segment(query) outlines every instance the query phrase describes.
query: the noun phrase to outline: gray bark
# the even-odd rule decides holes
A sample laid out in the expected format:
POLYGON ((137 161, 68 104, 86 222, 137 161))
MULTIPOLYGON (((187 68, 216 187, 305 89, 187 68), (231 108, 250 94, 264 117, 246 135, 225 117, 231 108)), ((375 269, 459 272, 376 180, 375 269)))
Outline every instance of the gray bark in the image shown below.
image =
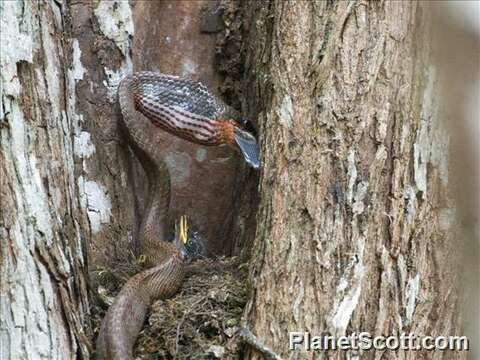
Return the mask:
MULTIPOLYGON (((85 242, 89 227, 87 182, 82 182, 77 170, 83 166, 80 159, 92 151, 89 135, 81 130, 82 119, 77 111, 75 87, 84 72, 79 59, 78 43, 60 36, 66 27, 63 6, 57 2, 7 1, 0 4, 2 49, 1 53, 0 126, 1 201, 0 228, 1 245, 0 358, 5 359, 62 359, 88 357, 89 325, 85 242)), ((103 202, 97 219, 100 225, 109 209, 103 202)), ((100 185, 90 184, 94 189, 102 194, 100 185)))
MULTIPOLYGON (((259 120, 263 161, 259 192, 261 197, 256 237, 252 246, 251 295, 245 314, 253 333, 282 356, 296 358, 316 356, 288 352, 288 331, 340 334, 362 330, 377 334, 393 334, 403 331, 424 335, 461 335, 456 255, 461 238, 453 232, 457 211, 451 193, 450 134, 437 116, 438 98, 434 90, 439 74, 429 55, 429 12, 425 5, 413 2, 250 1, 243 5, 244 24, 234 31, 230 27, 222 43, 228 50, 221 57, 225 78, 230 85, 245 76, 243 91, 230 93, 230 98, 244 98, 246 114, 259 120), (233 69, 243 60, 236 57, 239 33, 244 33, 245 72, 233 69)), ((100 1, 1 1, 0 168, 0 359, 43 359, 88 358, 92 355, 88 271, 97 271, 131 260, 145 192, 141 169, 130 154, 119 129, 115 95, 117 82, 134 68, 188 74, 215 87, 223 81, 213 70, 215 40, 197 34, 199 3, 100 1), (168 21, 177 18, 196 18, 177 29, 168 21), (167 45, 169 33, 183 35, 167 45)), ((207 155, 176 141, 165 145, 174 155, 174 216, 192 210, 191 216, 210 236, 216 252, 236 252, 250 244, 249 239, 255 228, 257 194, 255 174, 246 172, 225 149, 209 150, 207 155), (219 177, 207 182, 194 194, 187 191, 202 175, 214 172, 219 177), (216 208, 210 219, 207 204, 214 203, 216 208), (227 184, 217 192, 219 182, 227 184)), ((434 358, 461 359, 466 354, 397 352, 385 355, 394 359, 434 358)), ((354 352, 323 354, 329 358, 354 358, 354 352)), ((380 358, 382 354, 368 353, 361 358, 380 358)), ((248 357, 260 357, 252 351, 248 357)))
MULTIPOLYGON (((213 16, 212 24, 201 24, 200 10, 217 2, 78 1, 45 0, 41 1, 7 1, 1 3, 1 144, 1 213, 0 217, 1 251, 1 358, 88 358, 92 353, 93 333, 90 310, 96 303, 88 304, 88 283, 96 291, 99 271, 113 269, 122 276, 128 274, 122 267, 132 260, 136 249, 136 230, 142 215, 145 190, 143 171, 130 152, 118 124, 119 115, 116 103, 116 86, 121 78, 134 70, 154 70, 188 76, 202 80, 216 91, 222 80, 214 68, 217 27, 213 16), (157 46, 160 38, 164 46, 157 46)), ((227 149, 206 149, 166 136, 163 146, 170 162, 173 182, 172 218, 187 213, 195 229, 205 235, 212 251, 230 253, 233 242, 231 235, 235 191, 242 186, 235 176, 240 158, 227 149)))
MULTIPOLYGON (((251 1, 246 8, 249 27, 247 69, 249 74, 248 88, 257 90, 249 107, 258 110, 262 136, 263 169, 260 181, 260 204, 251 270, 252 296, 245 313, 252 331, 278 354, 287 358, 354 358, 360 354, 352 351, 316 352, 288 351, 288 331, 305 331, 318 335, 343 335, 355 332, 367 331, 374 335, 392 335, 412 332, 418 335, 461 335, 460 295, 458 291, 457 262, 461 241, 454 231, 455 209, 449 186, 449 136, 438 114, 437 73, 431 57, 429 8, 423 2, 270 2, 266 5, 251 1)), ((390 359, 415 359, 419 357, 439 359, 465 358, 466 353, 438 352, 408 352, 400 350, 383 355, 390 359)), ((382 352, 364 353, 361 358, 382 358, 382 352)), ((260 358, 256 352, 250 352, 248 358, 260 358)))
POLYGON ((2 79, 1 158, 2 210, 0 223, 2 247, 1 339, 1 359, 65 359, 91 356, 93 335, 88 291, 90 282, 88 272, 125 259, 132 251, 136 225, 133 191, 125 191, 133 186, 129 176, 130 153, 123 144, 117 127, 116 86, 125 73, 132 69, 129 53, 133 24, 129 2, 102 2, 93 4, 89 1, 66 2, 52 1, 11 1, 1 3, 2 79))

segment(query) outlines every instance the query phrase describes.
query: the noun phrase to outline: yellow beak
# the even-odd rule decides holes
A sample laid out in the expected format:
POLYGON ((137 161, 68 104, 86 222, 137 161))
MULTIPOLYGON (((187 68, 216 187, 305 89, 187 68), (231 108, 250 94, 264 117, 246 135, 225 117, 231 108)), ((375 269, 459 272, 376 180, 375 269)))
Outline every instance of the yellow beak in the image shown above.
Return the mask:
POLYGON ((188 239, 188 228, 187 219, 185 215, 184 215, 180 217, 180 229, 179 233, 180 239, 184 244, 186 244, 188 239))

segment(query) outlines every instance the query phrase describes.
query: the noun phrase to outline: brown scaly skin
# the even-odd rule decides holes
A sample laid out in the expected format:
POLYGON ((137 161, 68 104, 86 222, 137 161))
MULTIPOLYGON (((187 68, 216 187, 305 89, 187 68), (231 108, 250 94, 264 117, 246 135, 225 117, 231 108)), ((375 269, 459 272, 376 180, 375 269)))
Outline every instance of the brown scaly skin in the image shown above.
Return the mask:
POLYGON ((260 164, 259 153, 259 148, 252 123, 222 101, 213 94, 202 84, 193 80, 171 75, 152 72, 140 72, 132 75, 131 90, 135 110, 150 120, 152 124, 176 136, 195 143, 206 146, 216 146, 227 144, 240 151, 247 163, 254 168, 259 168, 260 164))
POLYGON ((144 168, 148 180, 149 188, 148 201, 142 221, 139 234, 140 235, 141 253, 147 256, 147 263, 154 266, 135 275, 125 285, 109 309, 102 323, 97 344, 97 359, 133 360, 133 346, 145 319, 147 309, 154 300, 162 298, 168 298, 178 291, 182 284, 185 272, 182 256, 175 245, 164 241, 166 238, 164 226, 170 199, 170 181, 168 169, 155 145, 154 136, 155 130, 149 120, 134 110, 130 88, 132 81, 132 77, 126 77, 119 86, 119 100, 123 115, 123 119, 129 135, 129 143, 144 168))

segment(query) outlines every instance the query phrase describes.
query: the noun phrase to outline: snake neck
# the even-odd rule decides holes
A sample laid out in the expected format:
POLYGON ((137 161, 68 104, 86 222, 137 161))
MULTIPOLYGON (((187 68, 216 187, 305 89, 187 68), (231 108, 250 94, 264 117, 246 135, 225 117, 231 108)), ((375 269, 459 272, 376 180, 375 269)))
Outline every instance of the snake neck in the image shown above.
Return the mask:
POLYGON ((170 199, 170 179, 168 169, 160 154, 155 132, 149 120, 134 110, 133 95, 138 84, 138 79, 134 74, 123 79, 119 87, 119 100, 124 122, 127 129, 129 144, 144 169, 148 184, 148 194, 139 232, 141 252, 146 258, 145 266, 150 267, 129 279, 109 309, 103 321, 97 343, 98 359, 120 359, 124 360, 133 358, 133 346, 144 321, 148 307, 154 299, 171 297, 181 286, 185 272, 182 259, 174 244, 166 242, 166 220, 170 199))
POLYGON ((158 146, 155 129, 151 122, 140 113, 135 111, 133 96, 139 84, 136 75, 131 75, 123 79, 119 87, 119 100, 125 126, 126 126, 129 139, 129 144, 144 169, 148 184, 148 194, 146 198, 145 210, 140 227, 140 249, 142 254, 152 258, 152 264, 167 257, 172 250, 164 241, 166 237, 166 221, 170 200, 170 179, 169 172, 158 146), (159 259, 155 259, 158 255, 159 259))
POLYGON ((177 251, 174 245, 165 241, 167 237, 166 222, 170 199, 170 180, 168 170, 164 162, 160 159, 154 159, 142 158, 138 149, 134 150, 141 162, 146 174, 148 186, 148 192, 146 198, 145 208, 140 227, 140 253, 145 256, 147 262, 143 265, 150 267, 162 262, 174 254, 177 251))

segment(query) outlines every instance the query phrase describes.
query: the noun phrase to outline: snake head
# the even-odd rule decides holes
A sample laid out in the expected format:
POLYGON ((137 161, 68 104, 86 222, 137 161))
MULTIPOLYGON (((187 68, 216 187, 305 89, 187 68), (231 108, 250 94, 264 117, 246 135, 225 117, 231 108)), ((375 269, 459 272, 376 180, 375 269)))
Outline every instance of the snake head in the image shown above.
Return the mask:
POLYGON ((236 145, 241 152, 246 162, 253 168, 258 169, 260 165, 259 152, 259 147, 257 141, 255 137, 252 133, 237 126, 234 126, 234 141, 236 145))
POLYGON ((247 164, 256 169, 258 169, 260 165, 260 160, 259 156, 260 152, 256 137, 257 131, 255 125, 251 121, 246 118, 241 117, 233 121, 233 134, 231 144, 238 148, 242 154, 247 164))
POLYGON ((256 169, 258 169, 260 165, 259 152, 259 147, 253 131, 248 131, 247 125, 251 126, 254 129, 252 124, 248 121, 242 120, 226 119, 222 119, 214 122, 219 132, 219 136, 221 140, 220 143, 227 144, 240 151, 248 165, 256 169))

